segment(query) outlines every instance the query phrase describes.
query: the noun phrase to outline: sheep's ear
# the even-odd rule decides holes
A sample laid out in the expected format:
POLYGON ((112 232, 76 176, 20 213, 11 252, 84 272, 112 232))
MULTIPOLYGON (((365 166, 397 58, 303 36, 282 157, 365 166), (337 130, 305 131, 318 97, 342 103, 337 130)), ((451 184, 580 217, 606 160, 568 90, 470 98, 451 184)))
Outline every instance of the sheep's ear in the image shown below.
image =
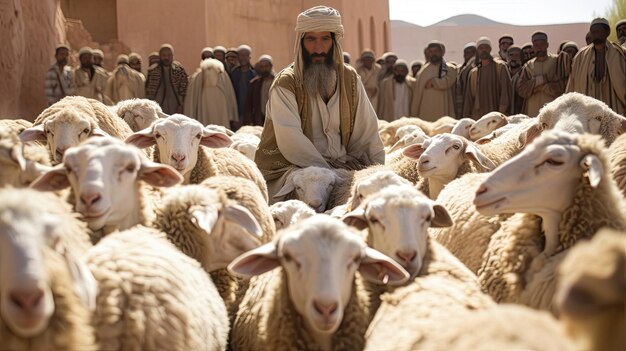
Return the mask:
POLYGON ((247 232, 258 238, 262 237, 263 232, 258 222, 250 211, 244 207, 239 205, 226 205, 224 211, 225 220, 231 222, 235 223, 240 226, 244 228, 247 232))
POLYGON ((231 262, 228 267, 228 271, 233 274, 246 278, 262 274, 280 266, 280 261, 278 257, 275 243, 268 243, 241 255, 231 262))
POLYGON ((19 134, 20 141, 25 142, 36 141, 46 143, 47 139, 45 133, 43 124, 40 124, 24 130, 19 134))
POLYGON ((378 251, 368 247, 366 247, 364 256, 361 261, 359 268, 359 271, 364 278, 369 281, 380 284, 400 285, 406 282, 411 275, 392 259, 378 251))
POLYGON ((425 150, 422 143, 417 143, 419 144, 414 144, 407 147, 403 150, 402 154, 407 157, 415 159, 418 159, 422 154, 425 150))
POLYGON ((165 113, 161 111, 156 111, 156 114, 158 118, 166 118, 171 117, 165 113))
POLYGON ((22 145, 16 145, 11 148, 10 154, 10 158, 19 166, 20 170, 20 171, 24 172, 26 169, 26 161, 23 155, 22 145))
POLYGON ((189 213, 191 216, 191 222, 197 227, 202 230, 206 233, 210 235, 218 219, 219 215, 217 208, 210 206, 206 206, 198 205, 196 206, 191 206, 189 209, 189 213))
POLYGON ((111 137, 108 133, 103 130, 99 128, 93 128, 91 132, 91 136, 107 137, 111 137))
POLYGON ((590 185, 594 188, 598 186, 604 174, 604 171, 600 159, 596 155, 590 154, 583 157, 583 158, 580 162, 580 166, 586 171, 586 175, 589 180, 590 185))
POLYGON ((509 123, 506 115, 502 113, 499 113, 499 116, 500 118, 496 127, 496 129, 504 126, 508 124, 509 123))
POLYGON ((405 146, 406 142, 407 141, 403 138, 399 140, 394 144, 394 145, 390 147, 387 153, 388 154, 389 154, 405 146))
POLYGON ((484 168, 490 171, 497 167, 496 165, 479 150, 476 146, 471 143, 468 143, 465 150, 465 153, 470 159, 479 164, 484 168))
POLYGON ((72 278, 72 286, 75 293, 89 310, 94 311, 96 307, 96 301, 98 290, 98 286, 97 282, 86 263, 79 257, 72 254, 69 250, 65 249, 63 255, 72 278))
POLYGON ((362 230, 368 228, 368 224, 367 220, 365 216, 365 212, 363 208, 357 208, 343 216, 342 221, 348 225, 357 229, 362 230))
POLYGON ((535 138, 541 134, 542 130, 541 124, 538 120, 520 134, 518 141, 518 149, 522 149, 531 143, 535 138))
POLYGON ((40 176, 31 183, 30 188, 41 191, 56 191, 64 189, 70 186, 69 180, 67 176, 67 172, 65 167, 63 163, 62 163, 55 166, 50 170, 40 176))
POLYGON ((496 137, 496 133, 494 132, 493 132, 489 134, 483 137, 482 137, 475 141, 473 142, 480 145, 489 143, 493 141, 496 137))
POLYGON ((431 227, 451 227, 454 223, 448 212, 445 207, 439 204, 435 204, 433 207, 434 212, 434 216, 431 223, 431 227))
POLYGON ((203 129, 202 136, 200 142, 201 145, 213 148, 218 148, 227 147, 232 144, 232 140, 227 134, 210 129, 206 127, 203 129))
POLYGON ((295 190, 295 186, 293 182, 292 181, 288 179, 281 189, 273 196, 273 199, 279 199, 285 197, 289 194, 293 192, 295 190))
POLYGON ((180 173, 170 166, 150 161, 142 161, 138 174, 138 178, 153 186, 162 187, 171 187, 180 184, 184 179, 180 173))
POLYGON ((348 203, 347 211, 351 211, 355 209, 361 204, 362 200, 360 196, 355 196, 357 195, 355 192, 351 198, 348 203))
POLYGON ((156 139, 153 130, 152 126, 144 129, 136 132, 131 135, 125 139, 125 143, 128 144, 133 145, 139 148, 146 148, 152 146, 156 144, 156 139))

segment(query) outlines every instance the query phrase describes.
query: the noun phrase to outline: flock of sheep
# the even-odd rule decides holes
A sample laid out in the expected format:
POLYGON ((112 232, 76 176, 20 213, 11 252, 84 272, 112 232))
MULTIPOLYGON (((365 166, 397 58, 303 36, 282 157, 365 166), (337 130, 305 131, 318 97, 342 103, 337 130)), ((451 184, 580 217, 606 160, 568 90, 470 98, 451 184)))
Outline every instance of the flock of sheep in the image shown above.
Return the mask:
POLYGON ((569 92, 544 107, 537 118, 490 113, 477 121, 444 117, 433 123, 411 117, 380 124, 379 132, 387 151, 387 163, 356 171, 304 168, 291 172, 284 187, 270 201, 264 179, 253 161, 261 129, 247 126, 235 132, 179 115, 165 116, 155 102, 139 99, 123 101, 111 108, 91 99, 70 96, 49 107, 33 122, 0 119, 0 350, 335 350, 623 350, 626 344, 626 139, 626 120, 597 99, 569 92))

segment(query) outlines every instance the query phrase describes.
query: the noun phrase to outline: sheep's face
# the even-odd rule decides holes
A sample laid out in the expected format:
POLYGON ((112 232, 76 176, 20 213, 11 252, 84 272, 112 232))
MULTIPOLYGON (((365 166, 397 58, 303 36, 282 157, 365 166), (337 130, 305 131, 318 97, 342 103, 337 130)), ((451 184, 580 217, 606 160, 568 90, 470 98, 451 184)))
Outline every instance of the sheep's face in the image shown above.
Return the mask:
POLYGON ((59 237, 57 230, 60 224, 56 218, 50 215, 39 214, 34 218, 21 216, 10 210, 3 209, 0 215, 0 316, 7 326, 17 335, 24 337, 33 337, 40 333, 46 328, 55 308, 52 293, 49 286, 43 255, 44 247, 54 247, 59 237))
POLYGON ((254 161, 256 151, 261 140, 255 136, 249 135, 244 136, 246 137, 237 137, 233 136, 233 142, 230 147, 238 151, 249 159, 254 161))
POLYGON ((400 139, 392 146, 388 149, 387 154, 389 154, 395 151, 405 147, 413 144, 422 143, 429 138, 424 132, 420 130, 416 130, 410 133, 405 135, 400 139))
POLYGON ((354 187, 351 195, 350 208, 354 209, 359 206, 362 201, 368 196, 385 188, 394 185, 411 185, 409 181, 392 171, 380 171, 359 181, 354 187))
POLYGON ((428 227, 444 227, 452 225, 452 221, 445 208, 424 196, 412 187, 404 185, 405 186, 390 186, 368 197, 362 205, 348 214, 344 218, 345 222, 358 228, 368 228, 368 245, 373 248, 394 259, 413 276, 419 273, 427 250, 428 234, 428 227))
POLYGON ((456 123, 454 128, 452 129, 451 134, 458 135, 463 137, 467 139, 470 139, 470 129, 474 125, 475 121, 469 118, 463 118, 456 123))
POLYGON ((20 175, 26 170, 26 161, 24 158, 22 150, 22 145, 16 135, 2 133, 0 136, 0 188, 9 185, 16 187, 20 187, 23 186, 20 175))
POLYGON ((477 121, 473 125, 469 130, 469 139, 473 140, 477 140, 489 134, 495 130, 509 123, 508 122, 505 115, 501 113, 497 112, 490 112, 482 117, 477 121))
POLYGON ((117 139, 109 138, 94 138, 81 145, 67 151, 63 163, 36 180, 30 187, 41 190, 58 190, 71 185, 75 197, 76 211, 81 213, 92 230, 98 230, 107 225, 122 229, 126 229, 138 223, 140 207, 140 195, 137 180, 143 180, 154 186, 172 186, 182 182, 182 177, 169 166, 157 164, 146 159, 137 148, 125 144, 117 139))
POLYGON ((407 125, 401 127, 397 129, 395 136, 397 139, 401 139, 406 135, 413 133, 414 131, 418 131, 418 130, 423 132, 420 127, 419 127, 415 125, 407 125))
POLYGON ((408 274, 390 258, 373 249, 367 247, 358 234, 338 220, 322 215, 317 215, 302 221, 282 232, 277 241, 260 247, 241 256, 231 263, 229 270, 234 273, 247 276, 260 274, 281 265, 286 273, 289 295, 295 309, 304 319, 306 328, 315 336, 321 334, 327 336, 335 332, 341 323, 344 311, 352 294, 355 273, 358 269, 364 278, 380 283, 385 282, 400 284, 407 280, 408 274))
POLYGON ((418 159, 418 173, 421 177, 438 179, 446 183, 455 178, 460 167, 468 158, 488 169, 492 169, 496 167, 491 161, 482 154, 478 148, 462 137, 448 133, 435 136, 427 140, 422 144, 416 144, 408 147, 402 152, 405 156, 418 159))
POLYGON ((166 118, 160 119, 148 128, 135 133, 125 140, 126 142, 141 148, 154 145, 158 145, 159 155, 161 163, 168 164, 173 167, 188 179, 191 172, 196 165, 199 145, 214 147, 223 147, 231 145, 231 140, 227 135, 205 127, 199 122, 183 115, 176 114, 166 118))
POLYGON ((295 198, 302 201, 319 213, 324 212, 326 208, 333 187, 339 178, 332 170, 319 167, 312 166, 306 168, 295 170, 288 177, 284 185, 274 196, 275 199, 279 199, 295 192, 295 198))
POLYGON ((474 201, 477 210, 482 214, 491 215, 502 213, 528 213, 540 215, 560 214, 571 205, 576 187, 583 177, 583 172, 593 188, 597 186, 604 175, 604 166, 598 157, 593 154, 584 154, 578 144, 576 135, 558 131, 553 131, 544 134, 522 152, 503 164, 482 183, 477 192, 474 201))
POLYGON ((128 108, 124 113, 122 117, 126 123, 130 126, 133 131, 136 132, 143 129, 148 128, 151 124, 159 119, 158 111, 152 106, 139 105, 132 108, 128 108))
POLYGON ((298 221, 315 215, 315 211, 303 202, 299 200, 288 200, 286 201, 280 202, 273 204, 270 208, 270 213, 271 213, 277 230, 285 228, 292 224, 296 223, 298 221))

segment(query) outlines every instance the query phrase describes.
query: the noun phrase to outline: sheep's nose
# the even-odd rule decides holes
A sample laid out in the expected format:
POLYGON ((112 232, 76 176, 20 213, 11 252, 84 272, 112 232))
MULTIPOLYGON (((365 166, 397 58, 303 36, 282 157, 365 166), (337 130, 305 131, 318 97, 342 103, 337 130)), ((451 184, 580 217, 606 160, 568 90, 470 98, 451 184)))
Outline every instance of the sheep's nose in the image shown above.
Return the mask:
POLYGON ((9 293, 9 297, 12 303, 24 312, 30 312, 35 309, 36 309, 42 300, 44 295, 44 291, 37 287, 29 289, 14 290, 9 293))
POLYGON ((473 127, 471 129, 470 127, 469 133, 472 134, 477 134, 477 130, 473 127))
POLYGON ((406 251, 398 250, 396 253, 397 256, 403 260, 407 264, 413 261, 417 255, 417 254, 416 250, 412 250, 406 251))
POLYGON ((316 209, 320 207, 322 203, 322 201, 320 200, 314 200, 309 202, 309 206, 314 209, 316 209))
POLYGON ((419 163, 422 164, 428 164, 430 161, 430 157, 426 155, 422 155, 419 159, 419 163))
POLYGON ((183 154, 177 153, 175 153, 171 156, 174 161, 179 162, 183 162, 181 161, 185 160, 186 156, 183 154))
POLYGON ((487 189, 486 185, 483 184, 481 185, 480 186, 476 192, 476 196, 480 195, 488 191, 488 187, 487 189))
POLYGON ((91 206, 97 202, 101 199, 101 195, 98 193, 89 193, 85 194, 81 194, 80 199, 83 204, 87 206, 91 206))
POLYGON ((55 156, 57 161, 61 161, 65 152, 68 149, 66 148, 58 147, 55 152, 55 156))
POLYGON ((337 302, 324 302, 316 300, 313 300, 313 305, 316 311, 320 314, 326 317, 330 316, 337 310, 338 306, 337 302))

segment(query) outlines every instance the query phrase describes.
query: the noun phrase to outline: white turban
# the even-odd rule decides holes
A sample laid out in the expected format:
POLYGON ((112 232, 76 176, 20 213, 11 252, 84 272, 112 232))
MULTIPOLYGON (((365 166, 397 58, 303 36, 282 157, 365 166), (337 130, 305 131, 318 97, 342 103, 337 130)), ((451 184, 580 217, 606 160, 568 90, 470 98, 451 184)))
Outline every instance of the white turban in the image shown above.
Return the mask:
POLYGON ((297 32, 294 48, 294 54, 295 58, 294 67, 294 71, 296 83, 302 85, 304 64, 302 56, 302 51, 301 42, 306 32, 331 32, 335 34, 333 53, 333 61, 339 65, 339 71, 343 73, 343 51, 338 40, 343 37, 344 31, 339 12, 333 8, 325 6, 316 6, 298 14, 295 31, 297 32))

